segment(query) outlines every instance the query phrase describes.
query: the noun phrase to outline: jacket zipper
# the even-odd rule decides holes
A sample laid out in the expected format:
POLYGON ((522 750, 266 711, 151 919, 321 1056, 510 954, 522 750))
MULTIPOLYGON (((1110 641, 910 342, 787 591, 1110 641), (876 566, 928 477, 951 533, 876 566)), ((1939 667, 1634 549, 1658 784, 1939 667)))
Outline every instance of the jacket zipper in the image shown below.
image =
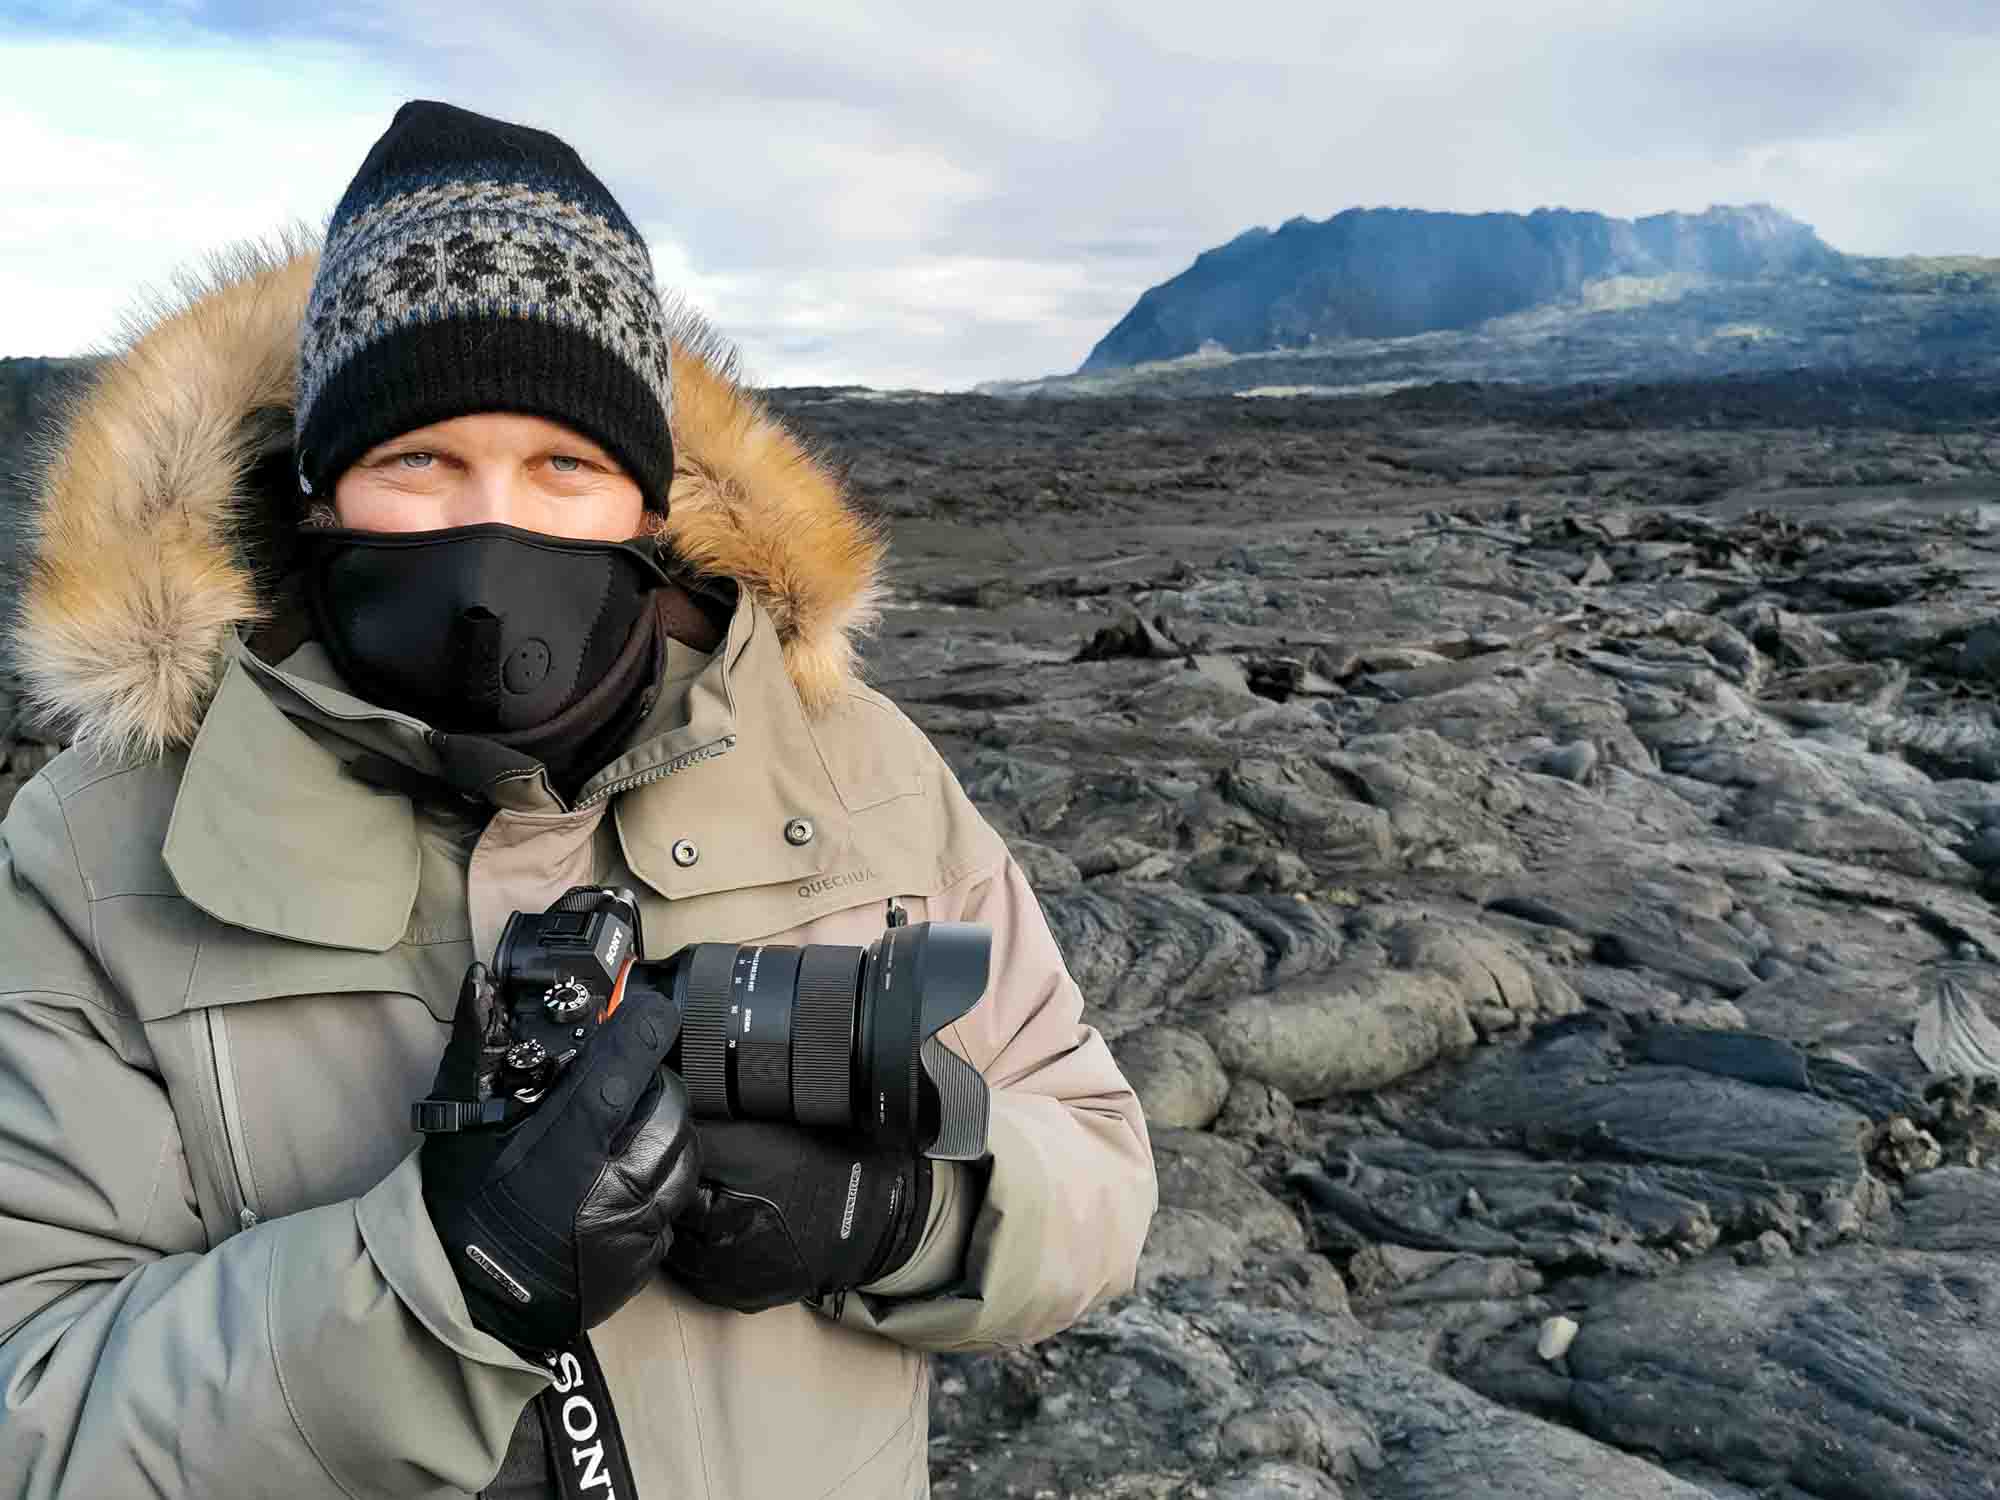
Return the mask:
POLYGON ((736 742, 736 735, 732 733, 677 755, 662 765, 619 781, 610 783, 578 802, 572 810, 579 811, 611 796, 647 786, 733 749, 736 742))
POLYGON ((232 1173, 237 1193, 239 1228, 253 1228, 260 1220, 250 1187, 251 1180, 246 1141, 238 1097, 236 1078, 225 1022, 217 1006, 203 1011, 215 1070, 216 1085, 232 1173))

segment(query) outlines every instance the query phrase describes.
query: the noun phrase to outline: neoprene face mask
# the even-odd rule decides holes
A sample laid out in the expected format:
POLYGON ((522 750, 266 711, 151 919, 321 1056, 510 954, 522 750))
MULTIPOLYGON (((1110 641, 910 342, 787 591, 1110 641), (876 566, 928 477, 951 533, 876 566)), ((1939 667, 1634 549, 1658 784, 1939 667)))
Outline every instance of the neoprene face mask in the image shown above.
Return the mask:
POLYGON ((546 724, 597 686, 631 636, 654 590, 669 581, 657 561, 633 544, 563 539, 494 523, 437 531, 391 534, 338 529, 301 532, 307 559, 307 591, 322 641, 343 676, 364 696, 452 733, 508 733, 546 724))

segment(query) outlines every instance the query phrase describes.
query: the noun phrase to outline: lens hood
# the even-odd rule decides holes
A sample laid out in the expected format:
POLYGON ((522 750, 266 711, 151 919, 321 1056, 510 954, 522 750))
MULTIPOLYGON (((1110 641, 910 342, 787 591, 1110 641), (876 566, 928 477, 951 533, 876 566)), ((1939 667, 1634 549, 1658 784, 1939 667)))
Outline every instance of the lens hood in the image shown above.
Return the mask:
POLYGON ((987 990, 992 941, 988 929, 975 924, 930 921, 890 930, 880 941, 874 999, 863 1040, 873 1128, 896 1133, 900 1124, 915 1136, 912 1144, 934 1158, 972 1160, 985 1154, 989 1103, 986 1085, 978 1071, 938 1040, 938 1033, 969 1011, 987 990))

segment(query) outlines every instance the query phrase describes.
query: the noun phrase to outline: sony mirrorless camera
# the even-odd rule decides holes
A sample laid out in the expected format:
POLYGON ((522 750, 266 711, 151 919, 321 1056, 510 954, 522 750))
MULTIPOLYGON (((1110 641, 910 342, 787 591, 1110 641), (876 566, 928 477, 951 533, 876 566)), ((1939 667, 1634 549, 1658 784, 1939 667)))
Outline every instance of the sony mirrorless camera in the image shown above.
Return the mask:
MULTIPOLYGON (((667 996, 680 1028, 665 1062, 683 1077, 697 1118, 758 1119, 861 1133, 882 1144, 900 1143, 936 1159, 975 1160, 985 1154, 989 1100, 980 1072, 938 1041, 938 1033, 977 1003, 987 986, 991 943, 989 929, 973 924, 933 922, 891 926, 870 946, 692 944, 661 960, 644 958, 638 900, 629 890, 578 886, 541 913, 515 912, 504 927, 491 972, 506 1030, 490 1044, 479 1072, 481 1121, 507 1117, 534 1105, 585 1046, 594 1028, 642 986, 667 996)), ((417 1129, 458 1128, 426 1118, 441 1102, 425 1100, 413 1110, 417 1129)))

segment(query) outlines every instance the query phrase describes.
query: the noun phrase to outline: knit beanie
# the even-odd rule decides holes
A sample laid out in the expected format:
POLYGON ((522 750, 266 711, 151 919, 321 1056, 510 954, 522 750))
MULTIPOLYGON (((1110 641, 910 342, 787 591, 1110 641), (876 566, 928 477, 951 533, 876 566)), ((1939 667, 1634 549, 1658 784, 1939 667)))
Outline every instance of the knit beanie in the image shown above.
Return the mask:
POLYGON ((548 133, 426 99, 403 104, 342 196, 331 218, 301 331, 294 438, 300 493, 330 502, 338 476, 374 445, 433 422, 491 410, 538 415, 582 432, 615 457, 641 489, 647 509, 664 513, 673 470, 669 340, 647 246, 617 203, 570 146, 548 133))

